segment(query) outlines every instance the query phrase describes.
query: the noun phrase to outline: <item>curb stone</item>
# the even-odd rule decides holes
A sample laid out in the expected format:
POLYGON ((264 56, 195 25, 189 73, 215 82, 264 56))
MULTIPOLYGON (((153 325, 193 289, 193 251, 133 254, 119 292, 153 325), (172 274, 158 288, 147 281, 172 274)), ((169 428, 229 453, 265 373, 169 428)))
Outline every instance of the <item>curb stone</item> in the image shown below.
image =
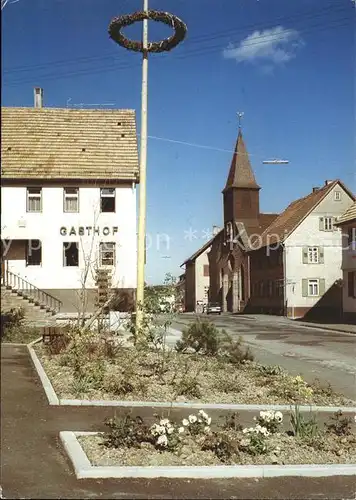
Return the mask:
MULTIPOLYGON (((148 401, 110 400, 91 400, 69 399, 59 399, 39 359, 32 346, 42 340, 41 338, 27 345, 32 361, 40 379, 50 405, 59 406, 92 406, 115 407, 151 407, 191 409, 231 410, 243 410, 247 411, 276 410, 285 411, 292 410, 295 405, 291 404, 240 404, 218 403, 203 403, 148 401)), ((344 413, 356 413, 356 407, 330 406, 304 405, 300 405, 298 410, 303 411, 327 412, 334 413, 340 410, 344 413)))
POLYGON ((295 476, 304 477, 356 476, 356 464, 323 464, 317 465, 311 464, 305 465, 301 464, 291 465, 263 465, 201 466, 157 466, 150 467, 136 466, 93 466, 84 451, 77 438, 81 436, 100 434, 93 432, 82 432, 60 431, 60 439, 73 465, 77 479, 92 478, 187 478, 196 479, 229 478, 263 478, 295 476))

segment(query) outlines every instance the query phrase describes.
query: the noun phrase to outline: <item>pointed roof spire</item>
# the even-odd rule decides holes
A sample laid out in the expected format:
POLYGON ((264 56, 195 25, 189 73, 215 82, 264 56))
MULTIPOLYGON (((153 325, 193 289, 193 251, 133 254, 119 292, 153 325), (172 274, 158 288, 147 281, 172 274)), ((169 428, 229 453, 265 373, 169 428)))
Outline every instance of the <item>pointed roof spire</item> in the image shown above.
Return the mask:
POLYGON ((242 113, 238 113, 239 121, 239 127, 238 136, 226 184, 224 191, 225 191, 231 188, 244 188, 261 189, 256 182, 255 177, 250 162, 249 157, 243 138, 241 128, 241 119, 243 115, 242 113))

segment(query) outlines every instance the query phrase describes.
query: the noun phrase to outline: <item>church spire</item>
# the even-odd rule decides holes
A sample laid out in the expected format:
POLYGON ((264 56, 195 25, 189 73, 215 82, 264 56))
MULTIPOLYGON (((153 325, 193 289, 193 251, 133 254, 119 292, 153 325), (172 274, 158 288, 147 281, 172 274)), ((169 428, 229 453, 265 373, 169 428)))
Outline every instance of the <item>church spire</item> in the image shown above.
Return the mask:
POLYGON ((233 188, 244 188, 261 189, 256 182, 255 177, 250 162, 249 157, 243 138, 241 128, 241 119, 243 115, 242 113, 238 113, 239 121, 239 128, 237 140, 226 184, 224 191, 233 188))

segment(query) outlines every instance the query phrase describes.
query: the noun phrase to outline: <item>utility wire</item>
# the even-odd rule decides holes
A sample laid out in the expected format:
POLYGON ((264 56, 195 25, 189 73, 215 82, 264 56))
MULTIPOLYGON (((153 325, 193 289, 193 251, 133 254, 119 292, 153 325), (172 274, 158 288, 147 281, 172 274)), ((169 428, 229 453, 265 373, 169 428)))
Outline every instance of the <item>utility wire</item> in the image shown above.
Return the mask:
MULTIPOLYGON (((102 54, 95 56, 83 56, 71 59, 64 59, 42 64, 23 66, 15 66, 3 69, 3 74, 28 71, 32 71, 35 69, 51 67, 58 65, 64 65, 78 63, 79 61, 84 62, 86 61, 91 62, 117 58, 117 52, 110 52, 106 56, 102 54)), ((238 34, 248 29, 261 30, 265 29, 266 25, 261 26, 261 25, 252 24, 248 25, 242 26, 237 29, 233 28, 227 30, 215 32, 200 36, 188 38, 185 44, 186 48, 205 41, 210 42, 222 38, 229 37, 233 34, 238 34)), ((310 17, 313 19, 321 16, 301 15, 297 15, 277 18, 273 20, 274 23, 282 21, 285 21, 297 19, 298 22, 310 17)), ((317 12, 324 11, 326 13, 330 13, 330 8, 325 9, 321 9, 317 12)), ((336 9, 332 9, 333 12, 340 12, 345 9, 338 8, 336 9)))
MULTIPOLYGON (((125 63, 114 66, 112 64, 99 67, 96 66, 94 70, 90 68, 82 68, 84 69, 65 73, 50 73, 46 75, 36 77, 42 81, 46 81, 55 79, 59 79, 78 76, 92 75, 105 72, 117 71, 125 69, 134 68, 139 66, 139 63, 125 63)), ((218 45, 214 45, 203 49, 199 48, 186 53, 178 54, 175 58, 175 60, 184 60, 193 57, 210 54, 221 50, 221 44, 218 45)), ((313 26, 313 30, 303 31, 306 33, 313 31, 322 31, 326 29, 333 29, 345 27, 349 25, 349 18, 339 19, 339 23, 330 25, 319 25, 313 26)), ((29 76, 24 79, 19 79, 11 80, 7 82, 3 82, 4 86, 14 86, 28 83, 32 83, 34 77, 29 76)), ((265 44, 266 43, 263 39, 258 41, 250 43, 249 46, 265 44)), ((284 38, 280 36, 272 37, 268 36, 268 40, 277 41, 284 38)), ((161 59, 165 59, 164 55, 161 59)))

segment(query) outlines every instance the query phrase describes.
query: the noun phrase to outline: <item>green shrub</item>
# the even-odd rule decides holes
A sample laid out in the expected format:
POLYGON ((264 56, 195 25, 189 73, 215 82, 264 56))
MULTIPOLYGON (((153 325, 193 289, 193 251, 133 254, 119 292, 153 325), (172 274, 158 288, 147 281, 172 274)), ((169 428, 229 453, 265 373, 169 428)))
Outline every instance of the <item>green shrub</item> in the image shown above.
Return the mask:
POLYGON ((231 462, 232 458, 236 454, 238 450, 236 444, 227 433, 221 432, 213 432, 205 438, 201 449, 204 451, 212 451, 221 462, 226 463, 231 462))
POLYGON ((177 396, 183 396, 197 398, 201 398, 201 392, 199 384, 197 378, 193 376, 185 376, 180 380, 175 383, 175 391, 177 396))
POLYGON ((328 433, 332 433, 338 436, 346 436, 351 435, 352 431, 351 424, 352 421, 350 417, 344 417, 341 409, 330 418, 330 422, 325 424, 328 433))
POLYGON ((239 420, 239 414, 238 412, 234 412, 225 417, 225 420, 223 424, 222 423, 222 428, 226 430, 232 430, 236 432, 238 431, 242 431, 243 427, 240 423, 239 420))
POLYGON ((106 419, 105 423, 109 430, 105 435, 104 441, 103 445, 112 448, 139 448, 142 442, 148 442, 153 443, 153 439, 149 428, 140 416, 133 418, 127 413, 123 418, 115 417, 110 419, 106 419))
POLYGON ((295 406, 295 411, 291 413, 291 423, 293 431, 294 436, 298 437, 302 439, 309 439, 313 438, 317 435, 319 430, 315 415, 312 415, 310 419, 308 420, 305 419, 300 410, 298 405, 295 406))
POLYGON ((280 376, 284 374, 285 372, 283 368, 281 366, 277 365, 259 365, 258 368, 258 372, 262 375, 267 377, 274 376, 280 376))
POLYGON ((182 332, 182 339, 176 342, 176 350, 179 352, 185 352, 191 348, 196 353, 203 354, 209 356, 217 355, 219 346, 218 331, 214 324, 206 321, 202 321, 198 319, 182 332))
POLYGON ((240 336, 236 342, 224 331, 222 332, 223 336, 220 343, 219 354, 220 358, 226 362, 236 365, 244 363, 248 361, 253 361, 254 357, 249 347, 245 348, 242 345, 242 337, 240 336))

